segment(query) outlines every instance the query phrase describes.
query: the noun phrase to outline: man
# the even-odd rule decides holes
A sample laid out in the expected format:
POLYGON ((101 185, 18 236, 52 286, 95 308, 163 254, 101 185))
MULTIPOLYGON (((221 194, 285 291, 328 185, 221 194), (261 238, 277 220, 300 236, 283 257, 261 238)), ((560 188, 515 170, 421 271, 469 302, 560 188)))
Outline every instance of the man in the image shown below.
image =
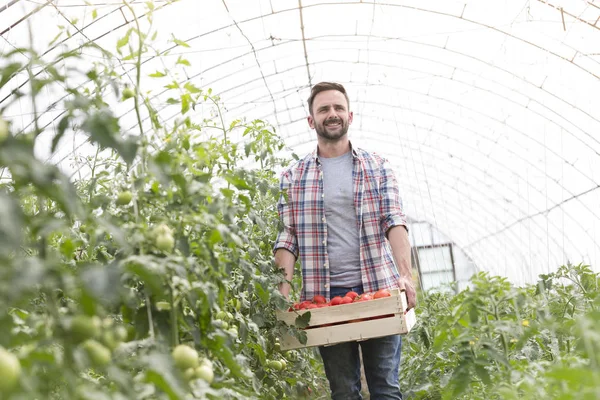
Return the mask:
MULTIPOLYGON (((309 112, 308 125, 317 132, 317 149, 284 171, 281 178, 282 195, 277 207, 283 226, 275 244, 275 264, 284 269, 287 282, 292 280, 295 260, 300 256, 303 282, 301 300, 311 299, 316 295, 322 295, 329 299, 352 290, 360 294, 386 288, 398 288, 406 290, 409 308, 415 307, 416 296, 412 281, 410 245, 397 182, 388 162, 376 154, 352 147, 347 134, 354 115, 349 109, 349 100, 344 87, 337 83, 323 82, 313 86, 308 102, 309 112)), ((360 371, 359 344, 362 351, 363 363, 371 399, 401 399, 398 378, 401 350, 401 339, 399 334, 360 342, 350 342, 319 348, 334 400, 360 399, 360 371)), ((289 297, 290 283, 284 283, 279 287, 282 295, 289 297)))

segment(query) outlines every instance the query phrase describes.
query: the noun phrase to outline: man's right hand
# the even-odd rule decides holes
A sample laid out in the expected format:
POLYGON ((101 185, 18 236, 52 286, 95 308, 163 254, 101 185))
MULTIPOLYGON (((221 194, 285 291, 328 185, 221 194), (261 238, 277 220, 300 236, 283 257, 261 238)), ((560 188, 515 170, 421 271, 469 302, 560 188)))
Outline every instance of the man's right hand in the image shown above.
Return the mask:
POLYGON ((416 290, 414 285, 412 279, 406 278, 400 278, 398 282, 398 286, 400 290, 404 290, 407 298, 408 310, 415 308, 416 304, 416 290))

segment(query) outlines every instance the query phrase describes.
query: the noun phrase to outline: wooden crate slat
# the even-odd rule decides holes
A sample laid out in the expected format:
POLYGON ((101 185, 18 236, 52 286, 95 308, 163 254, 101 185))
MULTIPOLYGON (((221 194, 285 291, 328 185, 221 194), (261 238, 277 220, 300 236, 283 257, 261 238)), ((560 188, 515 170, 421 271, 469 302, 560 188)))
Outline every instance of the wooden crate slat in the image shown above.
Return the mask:
POLYGON ((397 288, 389 291, 393 295, 389 297, 366 301, 328 307, 305 310, 301 310, 296 312, 278 311, 276 313, 277 318, 289 325, 294 325, 297 317, 308 311, 312 312, 310 317, 309 326, 316 326, 372 317, 383 315, 394 314, 407 308, 405 296, 397 288))
POLYGON ((331 345, 344 342, 353 341, 357 341, 396 334, 407 334, 414 325, 416 320, 413 308, 405 314, 397 314, 391 317, 382 318, 371 320, 318 328, 309 329, 305 331, 308 339, 306 345, 302 345, 297 339, 290 335, 284 335, 281 339, 281 350, 287 350, 324 345, 331 345))
POLYGON ((405 313, 407 306, 406 294, 397 289, 392 289, 390 297, 342 305, 292 312, 277 311, 277 318, 291 325, 295 325, 295 320, 299 314, 310 311, 311 315, 308 328, 304 330, 307 335, 307 343, 303 345, 291 335, 284 335, 280 341, 282 350, 286 350, 324 345, 331 345, 351 341, 357 341, 396 334, 407 334, 416 323, 414 308, 405 313))

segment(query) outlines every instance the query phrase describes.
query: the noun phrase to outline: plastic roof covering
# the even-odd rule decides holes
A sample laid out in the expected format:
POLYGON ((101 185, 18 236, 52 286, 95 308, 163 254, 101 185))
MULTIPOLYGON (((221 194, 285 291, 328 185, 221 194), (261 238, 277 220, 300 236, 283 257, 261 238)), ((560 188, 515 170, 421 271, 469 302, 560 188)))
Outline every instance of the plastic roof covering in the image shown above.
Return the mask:
MULTIPOLYGON (((517 283, 528 282, 568 261, 592 263, 596 270, 600 259, 600 140, 600 5, 599 0, 413 1, 215 0, 182 0, 171 5, 157 0, 153 23, 159 32, 157 48, 171 51, 167 59, 182 56, 192 63, 186 76, 197 86, 211 89, 224 101, 226 122, 242 117, 269 121, 293 151, 302 156, 316 147, 315 133, 306 124, 306 101, 311 85, 326 79, 346 85, 355 119, 349 134, 354 145, 383 153, 394 165, 410 220, 430 223, 464 250, 480 269, 504 276, 517 283), (170 34, 189 43, 190 48, 171 46, 170 34)), ((28 23, 33 29, 35 48, 43 53, 61 25, 68 25, 72 36, 59 49, 76 48, 90 39, 114 53, 116 42, 132 24, 131 15, 121 2, 112 0, 73 1, 63 0, 5 0, 0 3, 3 52, 29 43, 28 23)), ((49 161, 60 163, 70 174, 76 170, 68 158, 86 151, 85 136, 74 134, 49 161)), ((153 91, 163 121, 179 115, 178 107, 167 105, 162 81, 144 77, 142 87, 153 91)), ((31 107, 22 101, 4 113, 16 127, 26 127, 31 121, 31 107)), ((62 111, 53 105, 59 94, 48 93, 42 120, 54 127, 62 111)), ((163 65, 149 56, 144 58, 143 72, 147 75, 163 65)), ((124 129, 134 124, 132 109, 121 109, 124 129)), ((194 118, 210 117, 211 109, 199 107, 194 118)), ((144 2, 130 1, 139 16, 145 12, 144 2)), ((27 79, 22 77, 10 83, 13 88, 27 79)), ((48 151, 41 145, 38 152, 47 158, 48 151)), ((123 71, 133 77, 132 67, 123 71)))

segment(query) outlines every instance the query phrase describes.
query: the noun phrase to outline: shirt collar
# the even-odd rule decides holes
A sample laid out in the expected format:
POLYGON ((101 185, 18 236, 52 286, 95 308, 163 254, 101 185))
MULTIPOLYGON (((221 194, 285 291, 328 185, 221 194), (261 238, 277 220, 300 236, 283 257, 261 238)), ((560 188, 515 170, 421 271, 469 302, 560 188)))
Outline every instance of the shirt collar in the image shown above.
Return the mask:
MULTIPOLYGON (((318 147, 315 147, 311 154, 312 159, 316 161, 319 165, 320 163, 320 162, 318 154, 318 147)), ((350 140, 349 143, 352 155, 354 159, 358 159, 359 157, 358 153, 354 147, 353 148, 352 144, 350 140)))

